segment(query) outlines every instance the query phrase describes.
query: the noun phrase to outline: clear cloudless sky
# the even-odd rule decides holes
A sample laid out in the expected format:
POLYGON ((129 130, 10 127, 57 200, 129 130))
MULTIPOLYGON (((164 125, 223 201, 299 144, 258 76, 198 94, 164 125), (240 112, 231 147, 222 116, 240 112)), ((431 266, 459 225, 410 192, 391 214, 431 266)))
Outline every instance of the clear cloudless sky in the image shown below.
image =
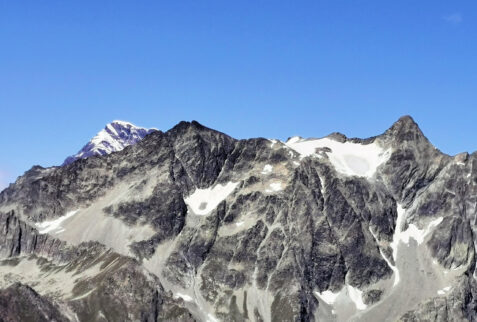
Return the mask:
POLYGON ((151 1, 20 1, 0 0, 0 185, 5 185, 35 164, 44 166, 59 165, 66 156, 76 152, 107 123, 115 119, 126 120, 142 126, 167 130, 182 120, 194 120, 238 138, 261 137, 285 139, 290 136, 319 137, 337 131, 353 137, 365 137, 380 134, 402 115, 411 114, 434 145, 448 154, 477 150, 477 1, 404 0, 400 1, 151 1))

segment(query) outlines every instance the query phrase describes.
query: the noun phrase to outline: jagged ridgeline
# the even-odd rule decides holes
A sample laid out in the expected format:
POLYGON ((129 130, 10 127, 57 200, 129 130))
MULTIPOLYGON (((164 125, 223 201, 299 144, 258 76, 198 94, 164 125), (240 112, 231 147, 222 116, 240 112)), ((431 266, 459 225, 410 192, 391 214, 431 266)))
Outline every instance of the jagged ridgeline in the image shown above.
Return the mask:
POLYGON ((477 319, 476 306, 475 256, 477 155, 461 154, 453 157, 443 154, 430 143, 410 117, 403 117, 382 135, 367 139, 350 139, 337 132, 323 139, 292 138, 285 142, 260 138, 238 140, 194 122, 182 122, 167 132, 153 131, 117 152, 80 158, 61 167, 33 167, 0 194, 0 320, 11 321, 381 321, 473 321, 477 319))

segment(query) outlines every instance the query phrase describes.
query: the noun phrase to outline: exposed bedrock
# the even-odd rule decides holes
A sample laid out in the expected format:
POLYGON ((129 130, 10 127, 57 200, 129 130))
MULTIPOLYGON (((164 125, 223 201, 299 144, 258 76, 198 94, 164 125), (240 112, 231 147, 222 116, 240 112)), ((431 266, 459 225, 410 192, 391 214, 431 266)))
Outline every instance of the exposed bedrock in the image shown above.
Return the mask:
MULTIPOLYGON (((240 321, 438 321, 476 320, 475 243, 477 221, 476 154, 445 155, 433 146, 410 117, 403 117, 382 135, 366 139, 348 138, 339 132, 320 139, 294 137, 285 142, 260 138, 238 140, 194 122, 182 122, 167 132, 155 131, 119 152, 77 160, 65 166, 48 168, 34 167, 0 194, 0 268, 2 272, 0 300, 13 294, 21 301, 31 302, 46 319, 91 321, 114 320, 151 321, 157 320, 240 321)), ((15 317, 20 302, 8 314, 15 317)))

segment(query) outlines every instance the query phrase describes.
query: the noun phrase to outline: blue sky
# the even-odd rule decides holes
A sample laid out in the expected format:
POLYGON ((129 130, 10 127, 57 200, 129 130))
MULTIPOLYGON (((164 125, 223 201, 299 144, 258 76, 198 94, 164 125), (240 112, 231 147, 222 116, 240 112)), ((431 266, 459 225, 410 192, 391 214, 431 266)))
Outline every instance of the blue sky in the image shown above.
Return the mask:
POLYGON ((381 133, 402 115, 411 114, 432 142, 447 154, 477 150, 477 2, 473 1, 115 1, 16 1, 0 0, 0 126, 3 133, 0 138, 0 187, 36 164, 47 166, 60 164, 66 156, 74 153, 107 123, 115 119, 127 120, 139 125, 167 130, 181 120, 195 120, 238 138, 263 137, 284 139, 293 135, 320 137, 339 130, 349 136, 366 137, 381 133))

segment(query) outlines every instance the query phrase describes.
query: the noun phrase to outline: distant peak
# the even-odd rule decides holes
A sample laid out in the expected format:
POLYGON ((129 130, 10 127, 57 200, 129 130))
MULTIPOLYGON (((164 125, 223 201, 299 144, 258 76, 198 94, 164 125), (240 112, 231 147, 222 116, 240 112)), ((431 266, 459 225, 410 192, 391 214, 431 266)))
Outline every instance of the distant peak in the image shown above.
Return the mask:
POLYGON ((135 144, 143 139, 147 134, 158 130, 154 128, 150 129, 139 127, 127 121, 115 120, 106 125, 105 128, 100 131, 76 154, 67 158, 64 162, 63 165, 69 164, 77 160, 87 158, 93 156, 100 156, 123 150, 127 146, 135 144))

